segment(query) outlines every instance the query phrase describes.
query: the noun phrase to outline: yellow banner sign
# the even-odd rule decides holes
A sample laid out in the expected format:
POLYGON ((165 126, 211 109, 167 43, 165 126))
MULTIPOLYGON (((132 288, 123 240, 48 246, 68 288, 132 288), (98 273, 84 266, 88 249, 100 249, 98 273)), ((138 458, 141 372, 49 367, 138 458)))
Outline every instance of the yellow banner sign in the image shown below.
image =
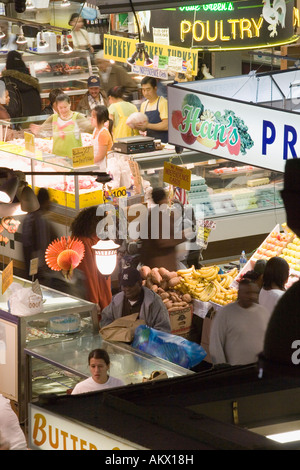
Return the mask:
POLYGON ((83 147, 73 148, 72 151, 73 167, 80 167, 89 166, 94 164, 94 151, 93 146, 85 146, 87 147, 83 147))
POLYGON ((191 170, 186 169, 168 162, 164 162, 163 181, 174 186, 181 188, 185 190, 189 191, 191 186, 191 170))
MULTIPOLYGON (((118 36, 108 35, 104 35, 104 46, 103 44, 104 56, 107 59, 126 63, 128 58, 130 58, 136 50, 136 45, 137 41, 134 39, 125 38, 118 36)), ((198 71, 198 50, 195 50, 167 45, 158 44, 150 42, 144 42, 145 48, 152 59, 155 56, 164 56, 180 58, 185 61, 190 61, 192 73, 193 75, 197 75, 198 71)), ((143 65, 144 61, 136 60, 137 65, 143 65)))

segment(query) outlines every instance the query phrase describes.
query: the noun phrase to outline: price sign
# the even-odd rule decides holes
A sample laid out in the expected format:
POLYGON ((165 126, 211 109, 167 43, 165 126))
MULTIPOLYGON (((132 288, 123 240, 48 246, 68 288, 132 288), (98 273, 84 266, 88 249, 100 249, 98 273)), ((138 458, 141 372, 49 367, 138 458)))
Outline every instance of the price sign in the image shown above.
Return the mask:
POLYGON ((186 169, 168 162, 164 162, 163 181, 171 185, 176 186, 185 190, 189 191, 191 186, 191 170, 186 169))
POLYGON ((35 153, 35 144, 34 135, 30 133, 26 132, 24 132, 25 145, 25 149, 28 151, 32 153, 35 153))
POLYGON ((107 201, 114 197, 119 198, 128 196, 127 195, 127 190, 125 186, 117 188, 111 190, 105 191, 105 200, 107 201))
POLYGON ((13 261, 11 261, 3 271, 2 274, 2 295, 6 291, 13 281, 13 261))
POLYGON ((94 163, 94 150, 93 146, 88 146, 84 147, 72 148, 72 153, 73 167, 75 168, 93 165, 94 163))
POLYGON ((32 276, 38 273, 38 268, 39 258, 34 258, 30 260, 30 264, 29 275, 32 276))

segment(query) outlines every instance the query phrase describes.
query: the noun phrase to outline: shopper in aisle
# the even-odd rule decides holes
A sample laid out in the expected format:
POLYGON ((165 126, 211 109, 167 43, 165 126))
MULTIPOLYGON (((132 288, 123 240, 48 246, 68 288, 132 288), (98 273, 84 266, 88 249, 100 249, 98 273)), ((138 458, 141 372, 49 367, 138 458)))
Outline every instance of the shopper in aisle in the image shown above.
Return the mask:
POLYGON ((260 289, 261 289, 263 281, 263 275, 266 265, 267 261, 264 259, 261 259, 257 260, 253 268, 253 270, 258 276, 257 280, 256 281, 260 289))
POLYGON ((106 124, 109 126, 109 116, 107 108, 104 106, 97 106, 92 110, 91 117, 91 123, 94 129, 93 134, 92 140, 92 144, 94 149, 94 160, 95 164, 98 164, 100 171, 106 172, 107 168, 107 156, 108 152, 112 149, 113 142, 111 133, 106 124))
MULTIPOLYGON (((176 231, 177 226, 176 222, 177 214, 177 210, 170 210, 167 194, 163 188, 154 188, 152 192, 152 198, 154 206, 149 209, 146 230, 142 228, 140 237, 142 242, 141 253, 141 263, 151 268, 158 267, 164 267, 170 271, 176 271, 178 267, 176 247, 186 240, 182 227, 176 231)), ((183 214, 180 212, 179 217, 183 214)))
POLYGON ((127 72, 124 67, 111 62, 104 58, 104 51, 102 50, 95 54, 95 63, 98 68, 101 80, 102 87, 106 93, 112 88, 116 86, 122 86, 126 95, 126 100, 130 101, 134 98, 134 94, 137 95, 135 99, 138 99, 138 87, 136 83, 132 77, 127 72))
POLYGON ((45 261, 45 252, 49 244, 57 238, 58 238, 58 234, 53 224, 49 218, 50 202, 50 197, 47 188, 40 188, 37 195, 40 207, 37 211, 31 212, 25 215, 22 225, 22 243, 26 278, 30 279, 29 273, 30 269, 30 260, 37 257, 39 261, 37 277, 42 284, 51 285, 52 272, 48 267, 45 261))
POLYGON ((113 123, 113 127, 112 131, 114 139, 121 138, 130 137, 134 135, 138 135, 138 131, 130 128, 126 123, 127 118, 133 113, 138 111, 135 105, 131 103, 124 100, 124 88, 119 86, 115 86, 108 91, 108 96, 109 106, 108 110, 109 114, 109 117, 113 123))
POLYGON ((84 380, 76 385, 71 393, 73 395, 85 393, 123 386, 126 384, 123 381, 110 375, 109 376, 110 362, 110 358, 107 352, 103 349, 95 349, 91 351, 88 357, 88 365, 92 376, 84 380))
POLYGON ((88 90, 87 92, 79 102, 76 108, 77 111, 87 116, 90 116, 92 111, 97 105, 101 105, 108 106, 108 99, 105 92, 101 87, 100 80, 98 76, 93 75, 89 77, 87 82, 88 90))
POLYGON ((87 30, 86 29, 86 23, 84 19, 77 13, 73 13, 70 18, 69 24, 72 28, 71 32, 73 44, 74 49, 84 50, 88 50, 89 52, 94 53, 94 49, 90 43, 87 30))
MULTIPOLYGON (((299 313, 300 299, 300 280, 292 284, 283 294, 278 301, 269 322, 265 337, 263 350, 259 358, 259 364, 260 372, 264 371, 262 375, 270 373, 280 376, 288 376, 299 377, 300 351, 299 345, 300 331, 300 317, 299 313)), ((281 194, 285 206, 287 226, 300 238, 300 193, 299 189, 300 173, 300 159, 288 159, 285 164, 284 183, 284 188, 281 194)))
POLYGON ((72 157, 72 148, 82 147, 81 132, 92 133, 93 129, 89 119, 82 114, 71 110, 71 101, 69 96, 65 94, 61 94, 56 97, 57 114, 54 114, 48 117, 42 125, 32 124, 30 126, 30 130, 35 136, 44 137, 53 137, 53 142, 52 153, 58 156, 65 157, 63 156, 72 157))
POLYGON ((140 131, 146 131, 148 136, 159 139, 164 143, 168 143, 168 103, 165 97, 157 95, 157 82, 155 78, 145 76, 141 82, 142 93, 146 100, 147 101, 142 102, 140 111, 146 115, 148 119, 148 122, 146 126, 142 125, 137 128, 140 131))
POLYGON ((19 422, 16 414, 13 410, 10 403, 9 399, 5 398, 1 393, 0 396, 0 450, 28 450, 26 439, 19 422))
POLYGON ((51 115, 57 113, 57 107, 56 100, 57 96, 58 96, 64 93, 63 89, 58 88, 56 89, 52 89, 49 94, 49 104, 43 108, 41 115, 42 114, 51 115))
POLYGON ((97 206, 93 206, 81 210, 74 219, 71 225, 71 234, 80 240, 84 243, 85 251, 84 257, 77 269, 84 275, 85 293, 85 299, 96 304, 97 304, 99 309, 99 313, 110 304, 112 298, 111 287, 111 279, 102 275, 97 268, 95 254, 92 246, 96 244, 99 239, 96 233, 97 225, 102 220, 103 216, 97 216, 97 206))
POLYGON ((289 266, 286 260, 280 257, 271 257, 267 262, 264 270, 263 277, 262 287, 260 291, 259 298, 259 304, 265 307, 271 315, 280 297, 284 294, 285 290, 285 286, 288 280, 289 276, 289 266))
POLYGON ((242 279, 239 284, 238 295, 237 301, 227 305, 217 312, 214 318, 211 330, 210 337, 209 349, 213 364, 243 365, 257 362, 259 353, 261 352, 265 333, 269 319, 269 313, 264 307, 258 304, 259 287, 249 279, 242 279))
POLYGON ((5 84, 10 96, 9 104, 6 107, 11 118, 24 117, 39 115, 41 114, 42 106, 39 83, 37 79, 31 76, 28 69, 23 61, 22 56, 18 51, 11 51, 7 53, 6 68, 2 72, 1 79, 5 84))
POLYGON ((167 309, 159 296, 151 290, 142 285, 142 279, 138 269, 131 267, 127 267, 122 270, 120 277, 120 284, 122 291, 113 296, 111 303, 102 311, 100 324, 101 328, 111 323, 118 318, 136 313, 139 313, 139 318, 145 321, 146 325, 155 329, 170 332, 171 330, 169 315, 167 309))

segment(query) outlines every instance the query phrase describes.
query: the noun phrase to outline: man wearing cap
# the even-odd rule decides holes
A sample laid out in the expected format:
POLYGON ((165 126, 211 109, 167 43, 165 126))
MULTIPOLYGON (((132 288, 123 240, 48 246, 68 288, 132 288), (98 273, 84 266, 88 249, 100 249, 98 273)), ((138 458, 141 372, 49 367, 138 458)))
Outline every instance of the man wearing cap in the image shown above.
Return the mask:
POLYGON ((92 111, 96 105, 101 105, 108 106, 108 100, 105 91, 101 88, 100 79, 97 75, 93 75, 89 77, 87 82, 88 90, 87 92, 79 102, 76 108, 77 111, 90 117, 92 111))
POLYGON ((113 296, 111 303, 107 307, 102 310, 100 326, 103 327, 111 323, 118 318, 139 312, 139 319, 144 320, 146 325, 155 329, 167 332, 171 331, 169 316, 167 309, 159 296, 151 290, 142 285, 142 279, 138 270, 132 267, 128 267, 123 270, 120 277, 120 283, 122 291, 113 296))

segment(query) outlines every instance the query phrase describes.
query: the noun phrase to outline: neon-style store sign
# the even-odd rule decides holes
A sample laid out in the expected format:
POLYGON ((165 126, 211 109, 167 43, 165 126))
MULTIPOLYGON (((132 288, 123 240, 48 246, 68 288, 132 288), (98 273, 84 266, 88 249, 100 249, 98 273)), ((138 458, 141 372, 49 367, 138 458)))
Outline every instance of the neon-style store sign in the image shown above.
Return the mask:
POLYGON ((243 39, 246 37, 251 38, 260 36, 260 30, 263 23, 263 19, 261 16, 257 21, 253 18, 249 19, 248 18, 238 19, 228 19, 225 23, 230 26, 230 35, 224 35, 224 20, 215 20, 212 24, 209 20, 205 22, 197 20, 193 23, 190 21, 184 20, 180 22, 180 37, 182 42, 184 42, 187 34, 191 33, 194 40, 200 42, 205 39, 211 42, 215 42, 216 40, 225 41, 235 40, 237 37, 243 39))
POLYGON ((234 4, 231 2, 222 2, 220 3, 214 3, 210 4, 196 5, 179 7, 180 12, 181 11, 202 11, 200 10, 207 11, 213 11, 211 12, 220 11, 233 11, 234 9, 234 4))

